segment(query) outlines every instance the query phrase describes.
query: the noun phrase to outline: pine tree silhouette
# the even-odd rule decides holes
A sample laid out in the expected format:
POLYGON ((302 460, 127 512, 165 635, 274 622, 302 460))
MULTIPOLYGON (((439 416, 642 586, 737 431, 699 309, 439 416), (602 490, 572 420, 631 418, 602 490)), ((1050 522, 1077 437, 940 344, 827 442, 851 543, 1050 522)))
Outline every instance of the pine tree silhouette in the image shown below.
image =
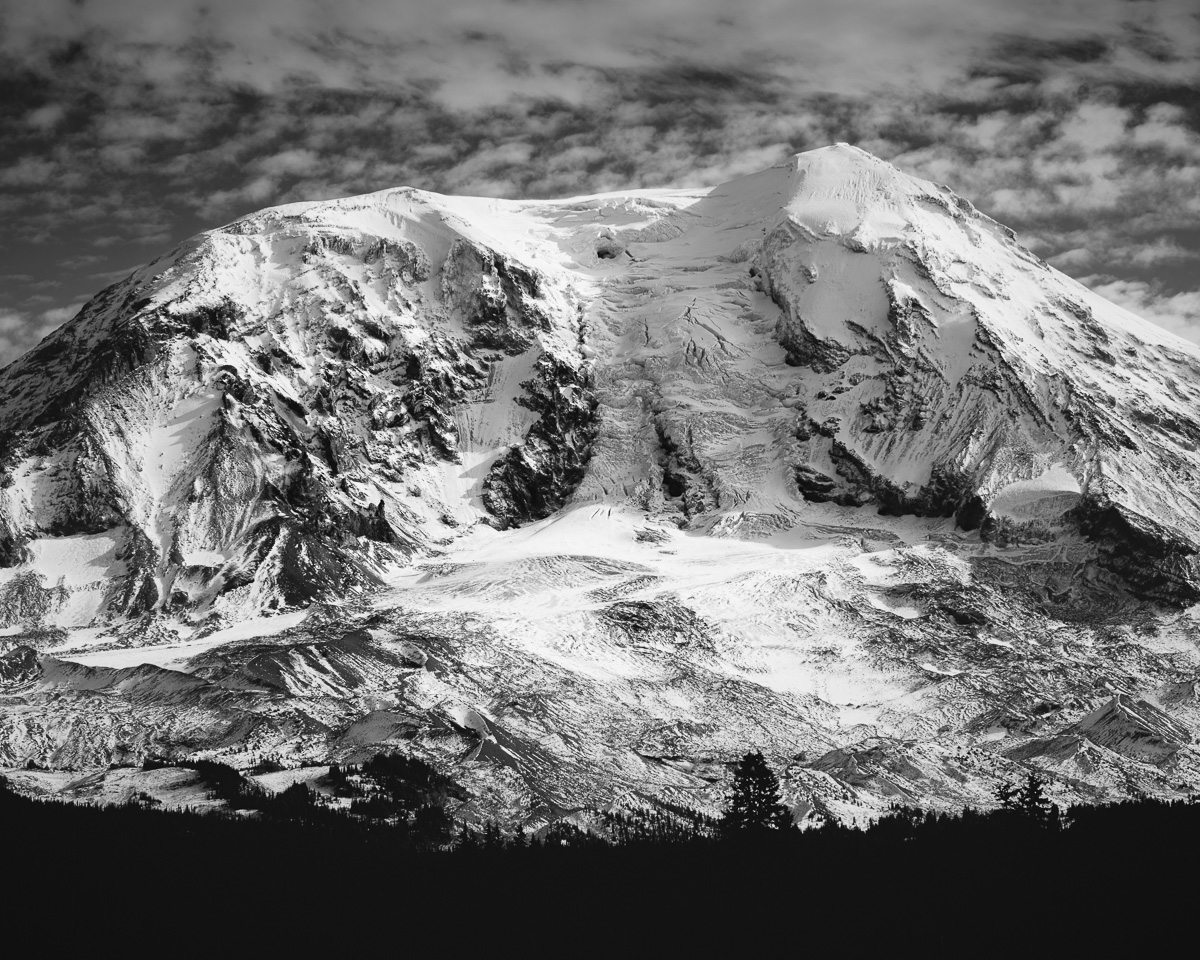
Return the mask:
POLYGON ((1002 810, 1012 810, 1016 808, 1019 790, 1006 782, 998 787, 996 793, 996 797, 1002 810))
POLYGON ((768 831, 789 829, 792 825, 791 811, 781 802, 778 780, 759 750, 746 753, 735 769, 732 792, 720 823, 720 834, 727 838, 739 838, 764 834, 768 831))
POLYGON ((1025 786, 1016 791, 1016 807, 1027 819, 1040 826, 1047 826, 1052 819, 1057 819, 1057 810, 1050 800, 1046 797, 1044 789, 1045 782, 1034 773, 1030 773, 1025 786))

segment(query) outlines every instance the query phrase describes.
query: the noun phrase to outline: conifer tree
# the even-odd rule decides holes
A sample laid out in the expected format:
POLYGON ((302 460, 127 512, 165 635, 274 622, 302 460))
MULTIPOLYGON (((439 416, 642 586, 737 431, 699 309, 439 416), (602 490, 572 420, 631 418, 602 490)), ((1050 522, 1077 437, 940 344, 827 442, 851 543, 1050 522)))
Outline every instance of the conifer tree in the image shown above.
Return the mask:
POLYGON ((1016 792, 1016 806, 1026 818, 1040 826, 1045 826, 1050 822, 1055 805, 1046 797, 1044 789, 1045 782, 1034 773, 1030 773, 1025 786, 1016 792))
POLYGON ((505 845, 503 836, 497 823, 493 820, 489 820, 485 825, 483 832, 482 844, 484 849, 491 850, 499 850, 503 849, 505 845))
POLYGON ((792 825, 791 811, 781 802, 778 780, 759 750, 747 753, 735 768, 732 792, 720 822, 721 836, 728 838, 764 835, 769 831, 789 829, 792 825))
POLYGON ((1016 806, 1019 790, 1006 782, 998 787, 995 794, 1002 810, 1013 810, 1016 806))
POLYGON ((460 852, 475 853, 482 849, 482 844, 480 839, 475 830, 470 827, 471 826, 464 821, 459 823, 459 833, 456 845, 456 850, 460 852))

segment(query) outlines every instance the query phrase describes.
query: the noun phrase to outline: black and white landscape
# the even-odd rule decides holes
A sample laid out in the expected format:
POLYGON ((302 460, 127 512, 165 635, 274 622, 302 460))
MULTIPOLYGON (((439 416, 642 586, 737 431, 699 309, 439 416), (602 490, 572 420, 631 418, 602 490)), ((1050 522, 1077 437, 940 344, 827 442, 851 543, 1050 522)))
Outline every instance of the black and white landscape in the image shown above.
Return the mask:
POLYGON ((745 1, 351 0, 341 3, 0 0, 0 848, 33 890, 58 889, 61 867, 101 838, 124 857, 125 873, 71 874, 79 890, 119 889, 124 911, 166 871, 215 891, 270 864, 276 877, 231 900, 250 902, 303 876, 356 876, 390 898, 399 862, 414 905, 470 882, 523 908, 639 880, 644 905, 670 886, 684 916, 714 876, 759 878, 736 893, 763 909, 767 882, 824 915, 794 878, 807 863, 831 908, 863 890, 862 867, 908 878, 903 924, 932 890, 990 864, 994 885, 1069 884, 1086 899, 1092 874, 1140 876, 1195 845, 1200 773, 1200 17, 1184 0, 745 1))
POLYGON ((22 791, 116 801, 140 792, 169 805, 196 802, 177 770, 142 771, 145 758, 211 758, 244 770, 271 761, 257 782, 273 791, 390 750, 423 760, 462 786, 456 817, 532 828, 576 810, 669 804, 715 815, 724 802, 730 764, 753 746, 771 759, 794 817, 864 824, 897 802, 937 810, 994 806, 997 788, 1037 771, 1058 803, 1191 795, 1200 773, 1198 679, 1200 349, 1107 302, 1050 267, 948 186, 915 179, 855 147, 838 143, 709 189, 636 191, 543 202, 448 197, 402 188, 356 198, 267 209, 196 237, 100 293, 69 323, 0 374, 1 758, 22 791))

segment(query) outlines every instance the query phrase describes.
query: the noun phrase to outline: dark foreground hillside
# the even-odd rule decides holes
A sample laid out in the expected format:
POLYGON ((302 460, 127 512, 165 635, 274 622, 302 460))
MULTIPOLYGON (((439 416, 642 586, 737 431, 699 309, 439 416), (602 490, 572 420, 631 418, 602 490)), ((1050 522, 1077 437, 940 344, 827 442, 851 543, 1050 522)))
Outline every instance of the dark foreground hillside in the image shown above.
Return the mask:
POLYGON ((491 830, 459 837, 449 850, 426 850, 410 829, 328 812, 308 820, 282 809, 225 815, 164 811, 135 806, 90 807, 34 800, 0 789, 0 833, 8 892, 3 905, 9 936, 81 937, 101 945, 113 936, 136 935, 145 948, 167 936, 177 952, 234 953, 299 943, 304 954, 327 942, 358 948, 377 941, 390 953, 430 953, 468 941, 514 946, 527 953, 587 954, 604 942, 634 954, 695 944, 753 955, 787 942, 796 954, 818 947, 840 956, 926 952, 979 956, 1023 944, 1022 953, 1045 957, 1055 943, 1076 948, 1134 938, 1145 956, 1188 936, 1197 910, 1196 856, 1200 849, 1200 804, 1146 800, 1069 811, 1057 823, 1038 823, 1015 811, 945 817, 898 811, 864 832, 836 827, 776 832, 740 842, 626 829, 614 846, 564 825, 539 842, 515 842, 491 830))

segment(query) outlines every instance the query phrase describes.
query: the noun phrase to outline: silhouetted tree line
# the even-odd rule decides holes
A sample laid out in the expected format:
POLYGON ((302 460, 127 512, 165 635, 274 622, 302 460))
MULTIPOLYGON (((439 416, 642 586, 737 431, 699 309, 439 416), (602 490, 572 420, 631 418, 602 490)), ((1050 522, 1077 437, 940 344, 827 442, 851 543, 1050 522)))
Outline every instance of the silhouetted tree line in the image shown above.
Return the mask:
MULTIPOLYGON (((1200 803, 1143 798, 1099 806, 1074 806, 1064 813, 1046 797, 1044 780, 1031 773, 1022 785, 1005 784, 997 791, 998 810, 937 813, 898 806, 866 829, 850 829, 830 821, 812 829, 798 830, 781 798, 778 780, 760 752, 748 752, 735 766, 731 790, 721 818, 713 818, 683 806, 661 803, 654 808, 619 811, 581 811, 572 819, 556 819, 534 833, 504 829, 496 823, 468 824, 455 821, 447 809, 468 797, 459 784, 418 758, 383 752, 360 764, 332 764, 319 784, 335 797, 351 799, 349 806, 336 806, 302 781, 276 793, 245 778, 238 770, 218 761, 146 759, 142 768, 180 767, 194 770, 205 785, 207 798, 221 801, 230 812, 255 812, 262 821, 287 821, 355 834, 372 832, 401 847, 465 852, 655 847, 710 846, 805 849, 842 844, 855 847, 917 842, 922 845, 1050 843, 1055 836, 1078 838, 1100 832, 1131 828, 1136 820, 1139 835, 1176 831, 1190 838, 1200 826, 1200 803)), ((124 814, 134 819, 159 804, 141 792, 131 800, 124 814)), ((66 806, 42 811, 48 818, 64 812, 66 806)), ((2 791, 10 804, 21 801, 6 788, 2 791)), ((112 816, 124 807, 100 807, 112 816)))
POLYGON ((199 815, 142 802, 97 807, 39 800, 16 794, 0 781, 0 848, 16 891, 6 903, 7 915, 28 924, 36 911, 105 909, 104 921, 148 925, 240 920, 273 933, 296 922, 339 930, 366 917, 395 917, 426 930, 434 917, 450 918, 455 936, 472 929, 545 937, 558 952, 607 928, 705 932, 706 942, 727 927, 749 937, 746 918, 756 918, 808 945, 825 942, 844 954, 875 950, 902 935, 905 942, 962 952, 978 945, 983 915, 1045 946, 1045 918, 1070 917, 1072 949, 1090 933, 1108 938, 1116 924, 1136 923, 1142 940, 1162 919, 1190 910, 1191 886, 1171 878, 1189 867, 1200 845, 1200 803, 1141 798, 1056 812, 1039 778, 1002 789, 999 810, 940 813, 897 808, 864 830, 829 822, 800 831, 782 813, 777 780, 761 757, 753 753, 738 763, 725 813, 717 820, 678 806, 618 812, 581 811, 531 832, 505 830, 498 823, 453 823, 446 808, 461 788, 424 766, 392 757, 358 766, 331 768, 321 787, 336 793, 340 782, 353 802, 378 798, 397 805, 398 816, 366 816, 318 800, 303 783, 263 801, 254 787, 217 762, 195 762, 211 794, 234 799, 231 813, 199 815))
POLYGON ((220 762, 204 759, 175 761, 148 757, 143 763, 144 770, 174 767, 194 770, 207 788, 206 798, 221 801, 233 811, 254 810, 268 817, 306 821, 314 820, 334 811, 323 810, 318 797, 305 783, 295 783, 278 793, 271 792, 248 780, 236 769, 220 762))
MULTIPOLYGON (((193 769, 207 788, 206 798, 222 801, 230 811, 253 811, 266 818, 335 827, 345 821, 371 820, 391 828, 393 840, 424 849, 439 849, 453 842, 455 823, 446 810, 447 802, 464 799, 466 794, 459 785, 420 759, 394 754, 380 753, 361 764, 332 765, 320 781, 334 797, 352 800, 348 808, 332 806, 327 799, 304 782, 297 782, 278 792, 272 792, 247 779, 238 770, 220 762, 206 759, 167 760, 147 757, 142 766, 146 770, 174 767, 193 769)), ((145 807, 149 798, 140 795, 139 802, 145 807)))
POLYGON ((427 847, 440 848, 452 842, 455 834, 454 821, 445 809, 448 803, 465 799, 467 794, 457 783, 420 759, 399 754, 378 753, 360 765, 331 765, 323 782, 335 796, 351 799, 350 815, 406 826, 414 840, 427 847))

